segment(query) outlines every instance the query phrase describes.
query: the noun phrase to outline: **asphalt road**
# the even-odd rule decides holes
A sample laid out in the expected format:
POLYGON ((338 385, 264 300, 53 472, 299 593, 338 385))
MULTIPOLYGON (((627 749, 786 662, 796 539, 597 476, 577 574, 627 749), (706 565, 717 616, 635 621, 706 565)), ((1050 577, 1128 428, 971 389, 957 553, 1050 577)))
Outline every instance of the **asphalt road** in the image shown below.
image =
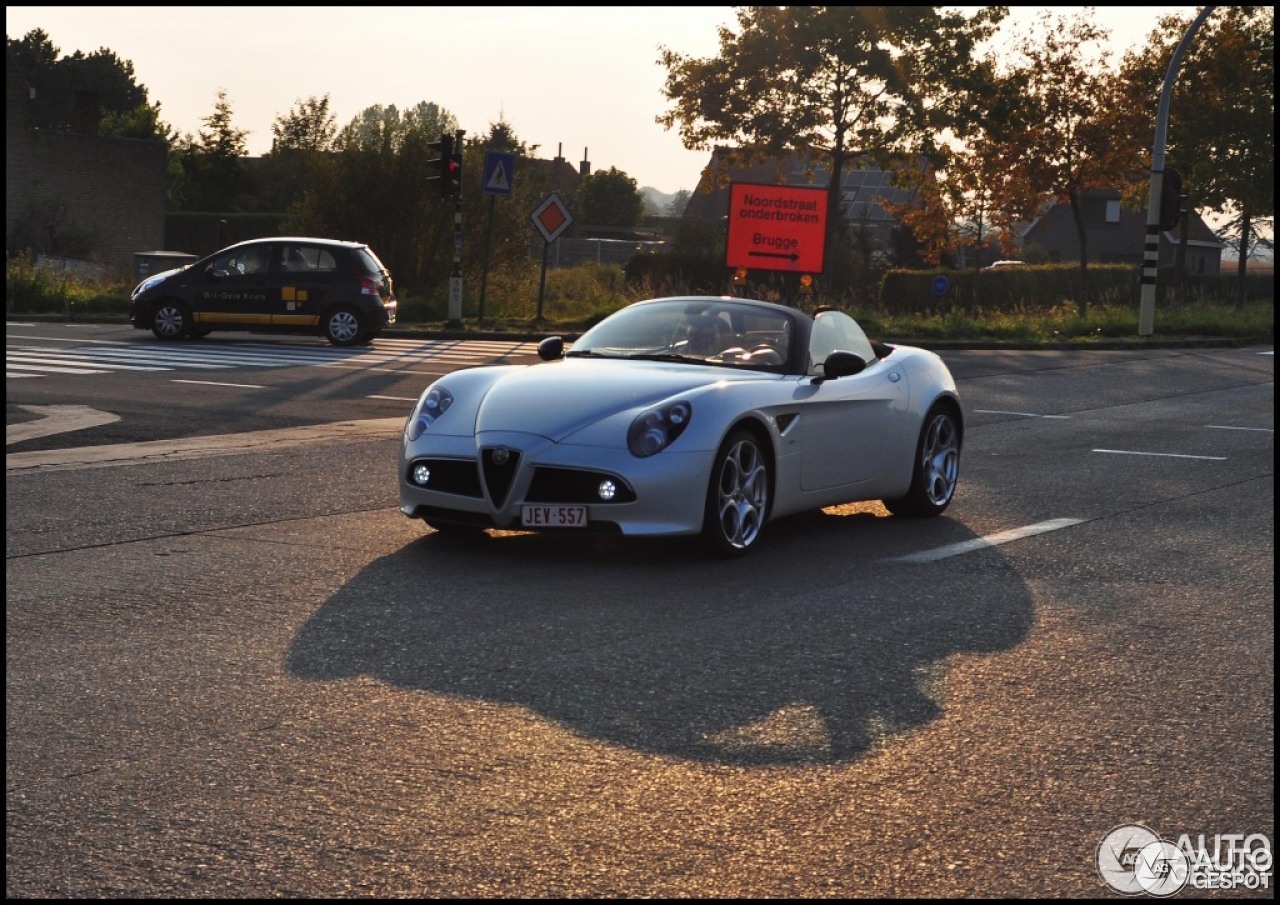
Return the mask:
POLYGON ((10 427, 35 417, 20 405, 75 405, 126 412, 120 422, 8 445, 6 492, 6 893, 11 897, 1074 897, 1111 895, 1094 866, 1099 842, 1117 824, 1144 823, 1162 834, 1262 833, 1274 841, 1274 372, 1270 348, 1107 352, 951 352, 968 420, 959 494, 940 520, 897 520, 872 503, 775 522, 746 561, 707 561, 682 542, 635 543, 499 533, 471 546, 447 542, 395 510, 394 458, 405 403, 390 400, 422 377, 342 370, 341 388, 316 379, 317 366, 232 368, 218 382, 268 386, 270 395, 225 387, 183 399, 175 428, 155 424, 174 374, 8 380, 10 427))

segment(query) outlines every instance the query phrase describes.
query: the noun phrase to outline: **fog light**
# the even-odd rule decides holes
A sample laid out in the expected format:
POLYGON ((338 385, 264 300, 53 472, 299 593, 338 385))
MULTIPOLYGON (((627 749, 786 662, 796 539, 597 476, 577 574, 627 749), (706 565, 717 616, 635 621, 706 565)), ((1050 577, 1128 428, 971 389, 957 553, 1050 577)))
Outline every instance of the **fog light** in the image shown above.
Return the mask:
POLYGON ((600 482, 597 489, 598 494, 601 499, 605 501, 611 501, 617 492, 616 484, 611 480, 607 479, 600 482))
POLYGON ((412 478, 414 482, 420 486, 425 486, 429 482, 430 476, 430 469, 426 464, 420 463, 414 466, 412 470, 412 478))

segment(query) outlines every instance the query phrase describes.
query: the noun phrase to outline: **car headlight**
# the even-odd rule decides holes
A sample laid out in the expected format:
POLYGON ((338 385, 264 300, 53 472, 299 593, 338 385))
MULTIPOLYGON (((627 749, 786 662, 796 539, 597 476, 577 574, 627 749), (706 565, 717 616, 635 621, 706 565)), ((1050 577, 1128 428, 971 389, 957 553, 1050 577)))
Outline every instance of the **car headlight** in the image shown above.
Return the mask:
POLYGON ((139 283, 131 293, 131 299, 136 299, 139 295, 160 284, 165 280, 166 275, 158 274, 146 279, 139 283))
POLYGON ((453 403, 453 396, 447 389, 437 386, 432 386, 424 395, 413 417, 406 430, 406 439, 411 442, 419 438, 453 403))
POLYGON ((653 455, 663 450, 678 438, 687 426, 691 418, 691 405, 684 401, 680 401, 663 405, 644 412, 633 421, 628 432, 628 447, 632 454, 641 458, 653 455))

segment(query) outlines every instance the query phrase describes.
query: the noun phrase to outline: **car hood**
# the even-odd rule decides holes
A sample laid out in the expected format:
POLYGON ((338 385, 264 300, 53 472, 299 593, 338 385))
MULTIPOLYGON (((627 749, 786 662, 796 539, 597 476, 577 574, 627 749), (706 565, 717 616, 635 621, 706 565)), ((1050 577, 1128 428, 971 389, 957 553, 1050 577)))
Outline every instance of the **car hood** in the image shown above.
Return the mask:
POLYGON ((537 434, 559 442, 578 431, 616 415, 658 403, 671 397, 698 393, 712 387, 745 380, 776 379, 776 375, 710 366, 640 362, 567 359, 507 372, 495 380, 480 403, 476 419, 476 431, 511 431, 537 434))

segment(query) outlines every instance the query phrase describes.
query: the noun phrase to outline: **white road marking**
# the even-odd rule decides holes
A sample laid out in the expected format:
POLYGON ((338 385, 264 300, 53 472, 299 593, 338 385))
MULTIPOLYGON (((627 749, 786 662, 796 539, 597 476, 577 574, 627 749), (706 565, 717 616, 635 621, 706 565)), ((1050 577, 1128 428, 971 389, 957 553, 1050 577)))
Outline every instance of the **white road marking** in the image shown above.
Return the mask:
POLYGON ((533 344, 522 341, 463 340, 459 341, 379 340, 375 346, 359 348, 335 348, 329 345, 280 345, 260 342, 171 344, 163 343, 125 343, 117 341, 30 337, 7 334, 6 357, 12 375, 42 370, 50 374, 78 372, 57 370, 61 367, 95 368, 125 370, 147 367, 164 370, 204 370, 222 368, 315 366, 394 373, 401 375, 439 375, 439 370, 409 370, 415 366, 501 364, 532 353, 533 344))
POLYGON ((380 395, 370 395, 365 398, 383 400, 407 402, 416 402, 418 397, 399 397, 380 395))
POLYGON ((265 388, 265 385, 256 385, 222 382, 180 379, 174 379, 170 382, 189 384, 240 388, 251 388, 258 389, 265 388))
POLYGON ((1207 456, 1153 452, 1126 450, 1100 449, 1093 449, 1092 452, 1099 453, 1110 454, 1173 458, 1218 461, 1225 461, 1227 457, 1217 456, 1207 456))
POLYGON ((1046 415, 1012 411, 990 410, 974 410, 975 413, 984 413, 1006 415, 1012 415, 1048 419, 1064 419, 1069 420, 1071 416, 1061 415, 1046 415))
POLYGON ((17 423, 6 426, 6 445, 42 437, 108 424, 120 420, 120 416, 81 405, 64 405, 46 406, 18 405, 25 411, 41 416, 38 420, 17 423))
POLYGON ((33 371, 83 375, 88 374, 104 374, 109 372, 99 369, 75 368, 64 367, 26 365, 19 363, 14 365, 6 361, 6 370, 11 369, 17 371, 33 371))
POLYGON ((889 559, 893 562, 922 563, 930 562, 1003 544, 1028 537, 1072 526, 1084 522, 1084 519, 1062 518, 1043 522, 929 550, 889 559))
POLYGON ((1251 431, 1266 432, 1273 433, 1273 428, 1249 427, 1244 427, 1220 425, 1206 425, 1206 428, 1211 429, 1234 430, 1251 431))

